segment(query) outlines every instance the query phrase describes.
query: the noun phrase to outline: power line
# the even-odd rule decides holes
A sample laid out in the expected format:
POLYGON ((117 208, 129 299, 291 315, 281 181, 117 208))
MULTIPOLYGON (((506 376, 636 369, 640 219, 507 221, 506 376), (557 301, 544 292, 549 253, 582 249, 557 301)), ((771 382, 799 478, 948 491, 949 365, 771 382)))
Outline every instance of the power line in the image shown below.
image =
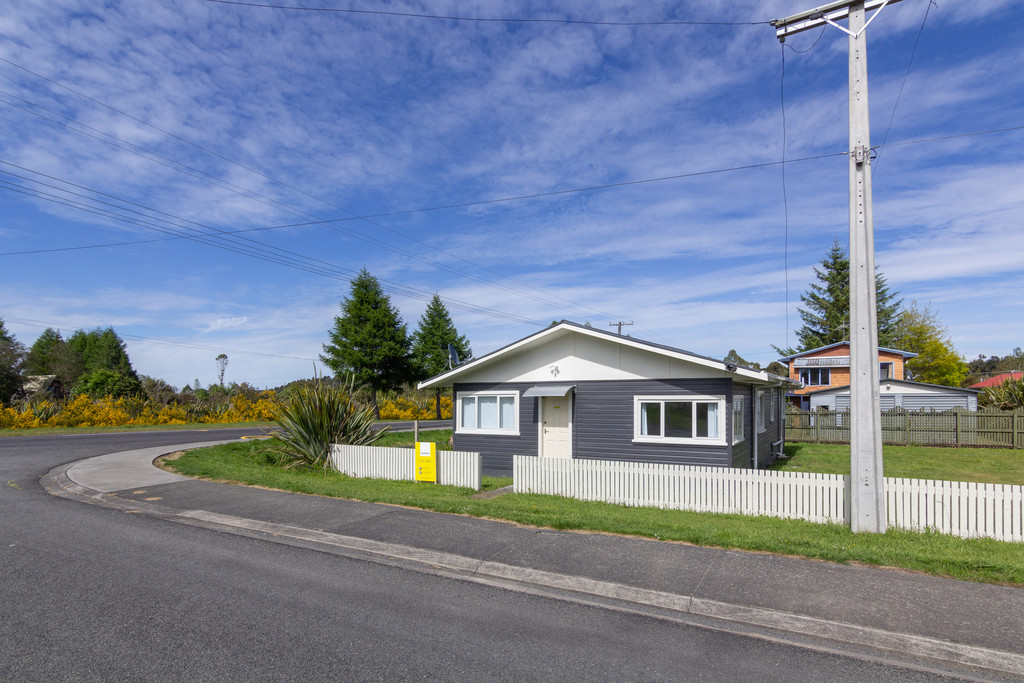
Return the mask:
POLYGON ((696 26, 749 26, 769 24, 770 21, 731 22, 719 21, 666 20, 645 22, 637 21, 609 21, 542 18, 490 18, 389 11, 278 5, 256 3, 233 0, 207 0, 213 3, 259 8, 297 11, 389 16, 409 18, 485 23, 537 23, 632 27, 685 25, 696 26))
MULTIPOLYGON (((762 168, 780 165, 781 161, 775 161, 683 173, 665 176, 598 185, 495 198, 413 209, 392 211, 374 214, 336 218, 217 232, 222 235, 233 235, 282 229, 313 226, 364 219, 432 212, 485 205, 510 202, 611 189, 732 172, 762 168)), ((58 251, 75 250, 110 247, 166 240, 141 241, 110 243, 72 247, 53 248, 38 250, 0 253, 0 256, 20 255, 58 251)), ((845 151, 788 159, 786 163, 803 162, 847 155, 845 151)), ((45 176, 44 174, 1 160, 1 163, 45 176)))
MULTIPOLYGON (((935 0, 927 0, 925 13, 911 52, 910 58, 906 72, 900 86, 881 145, 884 149, 885 144, 890 133, 897 109, 905 86, 909 77, 918 45, 926 23, 931 8, 935 0)), ((877 173, 878 157, 872 163, 872 177, 877 173)))
MULTIPOLYGON (((176 161, 166 156, 131 143, 13 94, 0 90, 2 94, 44 111, 121 144, 113 143, 64 123, 50 119, 30 109, 1 100, 5 104, 76 132, 82 134, 208 183, 293 214, 315 218, 312 214, 281 203, 251 190, 217 178, 200 170, 176 161), (158 161, 146 155, 152 155, 167 162, 158 161), (188 170, 183 171, 178 166, 188 170)), ((540 303, 549 303, 552 298, 563 301, 576 308, 604 314, 586 305, 578 303, 528 284, 431 245, 369 218, 362 217, 344 208, 267 175, 261 172, 159 128, 97 100, 60 84, 1 57, 4 62, 103 106, 233 164, 348 214, 434 251, 439 252, 519 285, 543 293, 543 298, 514 290, 519 295, 540 303)), ((396 252, 429 265, 461 275, 485 284, 497 286, 495 282, 396 246, 350 229, 329 225, 331 229, 396 252)))
MULTIPOLYGON (((220 235, 233 235, 312 226, 373 218, 431 212, 563 195, 588 192, 718 174, 825 159, 847 155, 848 151, 842 151, 776 161, 692 172, 607 184, 557 190, 524 195, 518 195, 380 213, 250 228, 228 231, 219 231, 220 235)), ((1024 125, 954 134, 885 144, 885 148, 929 143, 961 138, 1018 131, 1024 129, 1024 125)), ((13 252, 1 252, 0 256, 24 255, 123 246, 165 241, 179 237, 88 245, 13 252)))
POLYGON ((782 152, 781 175, 784 212, 784 257, 785 309, 785 329, 786 347, 789 348, 789 333, 790 329, 789 314, 789 286, 788 257, 789 223, 788 198, 786 178, 786 157, 787 135, 785 100, 785 43, 782 43, 781 56, 782 64, 780 82, 780 98, 782 125, 782 152))
MULTIPOLYGON (((225 181, 220 180, 202 171, 175 161, 165 156, 130 143, 69 118, 63 115, 30 102, 0 89, 0 93, 14 98, 78 125, 93 131, 100 135, 113 139, 122 144, 115 144, 57 121, 54 121, 26 108, 1 100, 3 103, 67 128, 73 131, 101 141, 128 152, 209 183, 293 214, 315 218, 315 216, 268 198, 262 195, 225 181), (157 161, 146 155, 153 155, 168 162, 157 161), (175 166, 180 166, 189 170, 183 171, 175 166)), ((461 270, 354 231, 332 225, 327 226, 332 229, 396 252, 429 265, 442 268, 449 271, 489 285, 497 285, 493 281, 461 270)), ((540 303, 548 303, 552 297, 543 298, 521 292, 515 293, 540 303)), ((578 308, 590 308, 564 299, 568 303, 578 308)), ((391 230, 378 223, 369 222, 380 227, 391 230)), ((361 218, 346 210, 355 219, 361 218)), ((430 246, 418 240, 413 240, 425 246, 430 246)), ((270 249, 277 249, 270 245, 264 245, 270 249)), ((468 260, 460 259, 472 265, 468 260)))
MULTIPOLYGON (((208 233, 183 225, 72 191, 4 171, 0 173, 18 178, 74 196, 137 215, 129 216, 23 186, 0 180, 0 186, 78 209, 199 243, 315 274, 350 281, 348 276, 342 277, 336 271, 354 275, 356 271, 247 238, 229 234, 212 227, 66 181, 19 167, 50 179, 134 206, 212 231, 208 233), (225 236, 244 241, 249 244, 228 241, 225 236), (194 234, 184 233, 180 230, 191 230, 194 234)), ((541 321, 448 297, 442 297, 451 308, 500 318, 517 322, 541 323, 541 321)), ((434 294, 410 286, 381 279, 389 291, 427 302, 434 294)))

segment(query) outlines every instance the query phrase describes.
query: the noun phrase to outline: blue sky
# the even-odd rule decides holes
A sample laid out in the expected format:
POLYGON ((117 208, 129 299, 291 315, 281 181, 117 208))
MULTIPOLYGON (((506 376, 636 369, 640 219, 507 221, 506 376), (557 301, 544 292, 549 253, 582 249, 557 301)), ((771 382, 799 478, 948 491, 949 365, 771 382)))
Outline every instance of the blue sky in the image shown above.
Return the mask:
MULTIPOLYGON (((112 325, 125 339, 136 370, 176 384, 216 382, 216 354, 229 354, 226 380, 272 387, 310 374, 353 274, 364 266, 382 281, 412 331, 432 293, 439 292, 478 356, 563 318, 607 329, 609 321, 633 321, 631 335, 720 358, 734 348, 746 359, 766 363, 776 358, 770 345, 796 344, 799 298, 834 239, 848 242, 847 36, 832 26, 792 36, 785 51, 785 154, 787 163, 783 195, 782 48, 767 21, 814 7, 803 0, 671 2, 307 2, 282 4, 486 18, 533 18, 628 22, 703 21, 741 24, 620 26, 545 22, 473 22, 368 14, 287 11, 190 0, 111 2, 50 0, 7 3, 0 11, 0 314, 26 345, 49 325, 64 331, 112 325), (561 191, 670 178, 579 192, 561 191)), ((881 145, 874 173, 876 263, 902 297, 936 309, 962 356, 1003 355, 1024 343, 1024 160, 1024 130, 949 138, 1024 125, 1024 5, 1007 0, 939 0, 923 25, 928 0, 906 0, 885 8, 868 30, 872 145, 881 145)))

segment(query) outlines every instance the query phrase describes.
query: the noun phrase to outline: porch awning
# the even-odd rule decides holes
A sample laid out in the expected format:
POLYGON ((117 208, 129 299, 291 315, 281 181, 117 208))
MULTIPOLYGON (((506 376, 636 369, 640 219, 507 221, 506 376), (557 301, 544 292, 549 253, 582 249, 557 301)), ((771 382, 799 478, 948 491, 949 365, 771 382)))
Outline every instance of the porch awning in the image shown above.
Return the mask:
POLYGON ((523 397, 559 397, 564 396, 570 391, 575 390, 575 385, 560 385, 546 384, 532 387, 523 392, 523 397))

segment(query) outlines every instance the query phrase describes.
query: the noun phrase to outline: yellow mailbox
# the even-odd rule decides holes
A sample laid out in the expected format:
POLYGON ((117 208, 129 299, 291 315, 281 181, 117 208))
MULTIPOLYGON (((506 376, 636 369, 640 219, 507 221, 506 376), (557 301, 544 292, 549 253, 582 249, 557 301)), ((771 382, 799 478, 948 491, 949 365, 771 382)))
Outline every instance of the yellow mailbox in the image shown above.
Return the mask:
POLYGON ((415 447, 415 480, 437 483, 437 458, 436 443, 432 442, 416 442, 415 447))

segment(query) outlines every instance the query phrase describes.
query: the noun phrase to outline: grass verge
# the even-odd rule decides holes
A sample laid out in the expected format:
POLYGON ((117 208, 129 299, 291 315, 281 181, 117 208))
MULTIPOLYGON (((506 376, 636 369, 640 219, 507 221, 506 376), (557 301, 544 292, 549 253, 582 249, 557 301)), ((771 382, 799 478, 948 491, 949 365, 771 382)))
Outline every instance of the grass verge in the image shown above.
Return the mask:
MULTIPOLYGON (((912 446, 887 446, 883 448, 883 474, 888 477, 912 478, 1022 485, 1024 481, 1024 450, 976 448, 943 448, 912 446)), ((773 464, 771 469, 848 475, 850 471, 850 446, 841 444, 787 443, 785 452, 790 458, 773 464)))
MULTIPOLYGON (((267 442, 242 442, 190 451, 164 466, 182 474, 310 494, 408 506, 441 512, 463 514, 555 529, 595 531, 742 550, 757 551, 836 562, 900 568, 971 581, 1024 586, 1024 546, 986 539, 964 539, 945 535, 891 530, 882 535, 854 534, 844 525, 823 525, 794 520, 636 508, 533 494, 508 494, 490 499, 474 498, 470 489, 420 483, 351 478, 339 473, 280 468, 269 462, 267 442)), ((510 484, 512 479, 484 477, 485 491, 510 484)))

